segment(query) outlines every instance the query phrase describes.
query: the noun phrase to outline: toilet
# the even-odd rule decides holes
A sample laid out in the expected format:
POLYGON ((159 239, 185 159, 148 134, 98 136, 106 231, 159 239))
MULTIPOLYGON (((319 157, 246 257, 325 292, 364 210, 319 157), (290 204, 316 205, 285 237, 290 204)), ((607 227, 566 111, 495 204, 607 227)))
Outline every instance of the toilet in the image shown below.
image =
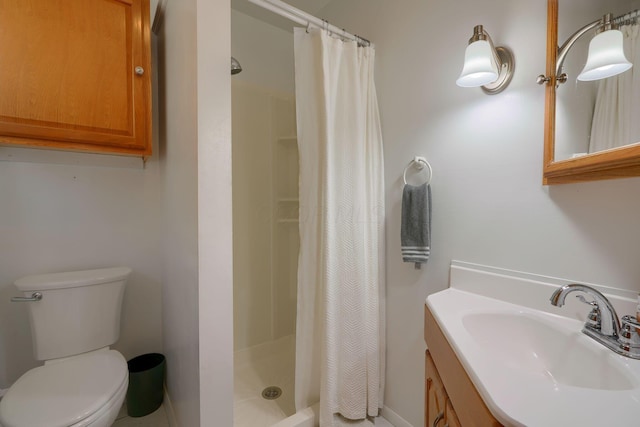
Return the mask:
POLYGON ((125 267, 110 268, 29 276, 16 281, 15 286, 29 299, 39 292, 41 299, 21 302, 29 311, 35 359, 44 361, 44 365, 29 370, 12 385, 0 401, 0 427, 107 427, 113 424, 123 403, 128 385, 128 371, 126 359, 118 352, 108 347, 119 339, 121 306, 126 281, 132 270, 125 267))

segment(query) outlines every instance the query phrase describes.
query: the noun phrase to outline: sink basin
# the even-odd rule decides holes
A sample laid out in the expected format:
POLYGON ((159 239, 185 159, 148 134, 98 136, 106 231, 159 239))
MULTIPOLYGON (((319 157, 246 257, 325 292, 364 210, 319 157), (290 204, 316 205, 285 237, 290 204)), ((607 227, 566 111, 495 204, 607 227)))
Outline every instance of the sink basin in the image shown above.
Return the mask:
MULTIPOLYGON (((640 418, 640 361, 618 355, 581 332, 585 320, 559 315, 553 311, 565 313, 575 310, 583 313, 588 310, 578 301, 571 301, 562 309, 551 306, 548 298, 557 287, 548 286, 521 298, 512 298, 532 305, 518 304, 452 288, 430 295, 427 299, 427 306, 473 384, 489 410, 502 425, 510 427, 558 427, 575 426, 588 427, 637 425, 640 418)), ((526 290, 530 283, 519 283, 519 291, 526 290)))
POLYGON ((462 316, 462 324, 473 340, 493 357, 505 365, 529 374, 546 377, 554 383, 589 389, 606 390, 631 390, 638 386, 633 380, 618 357, 613 357, 597 344, 581 333, 578 328, 570 329, 557 326, 558 319, 548 319, 542 315, 534 315, 529 312, 495 312, 467 313, 462 316))

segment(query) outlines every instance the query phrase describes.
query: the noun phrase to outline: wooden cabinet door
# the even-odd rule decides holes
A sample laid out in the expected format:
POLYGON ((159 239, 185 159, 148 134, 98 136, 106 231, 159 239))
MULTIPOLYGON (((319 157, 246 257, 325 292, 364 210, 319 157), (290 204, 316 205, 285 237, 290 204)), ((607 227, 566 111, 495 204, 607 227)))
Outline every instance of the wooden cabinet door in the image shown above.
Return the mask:
POLYGON ((151 80, 149 18, 149 0, 0 0, 0 117, 0 143, 46 148, 139 155, 151 155, 151 80))
MULTIPOLYGON (((446 386, 447 397, 451 399, 456 410, 456 422, 463 423, 465 427, 498 427, 502 426, 493 416, 485 404, 443 333, 432 314, 427 305, 425 305, 425 320, 424 327, 425 341, 430 348, 427 359, 427 373, 430 369, 435 371, 435 361, 437 361, 442 384, 446 386)), ((450 427, 455 424, 449 420, 450 427)), ((444 423, 438 425, 443 427, 444 423)))
POLYGON ((446 423, 445 425, 449 427, 461 427, 461 425, 454 410, 451 402, 448 398, 445 405, 444 419, 445 418, 446 423))
MULTIPOLYGON (((448 399, 442 382, 438 374, 432 359, 428 351, 426 353, 426 373, 425 396, 425 427, 432 427, 437 420, 442 420, 444 416, 445 406, 448 399)), ((437 425, 444 425, 444 423, 439 421, 437 425)))

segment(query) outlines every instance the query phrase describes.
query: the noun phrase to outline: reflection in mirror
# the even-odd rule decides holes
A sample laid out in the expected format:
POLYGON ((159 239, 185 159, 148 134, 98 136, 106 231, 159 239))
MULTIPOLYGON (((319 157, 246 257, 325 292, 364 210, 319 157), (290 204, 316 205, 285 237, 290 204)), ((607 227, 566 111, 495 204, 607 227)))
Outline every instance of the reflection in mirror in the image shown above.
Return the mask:
POLYGON ((619 75, 596 81, 580 81, 576 79, 585 65, 590 41, 596 34, 596 29, 591 30, 578 40, 568 53, 562 70, 567 74, 567 82, 559 85, 556 91, 556 127, 554 160, 559 161, 578 157, 640 142, 640 27, 635 13, 627 14, 640 9, 640 0, 560 0, 558 9, 558 42, 562 43, 579 29, 609 13, 613 14, 615 23, 623 34, 624 49, 627 59, 635 66, 619 75))

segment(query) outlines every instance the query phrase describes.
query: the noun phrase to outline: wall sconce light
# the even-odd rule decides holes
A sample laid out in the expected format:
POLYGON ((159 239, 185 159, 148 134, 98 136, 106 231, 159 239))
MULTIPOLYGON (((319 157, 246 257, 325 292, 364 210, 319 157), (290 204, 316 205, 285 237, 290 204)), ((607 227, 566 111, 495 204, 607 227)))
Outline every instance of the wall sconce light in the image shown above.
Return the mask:
POLYGON ((513 56, 510 50, 505 47, 495 47, 488 33, 484 30, 482 25, 478 25, 474 27, 474 34, 470 40, 465 52, 465 59, 462 73, 455 83, 461 87, 476 87, 480 86, 485 93, 490 94, 496 94, 505 89, 512 79, 515 64, 513 56))
MULTIPOLYGON (((594 81, 614 76, 630 69, 633 64, 628 61, 623 51, 623 36, 614 23, 613 15, 609 13, 602 18, 583 27, 577 31, 559 48, 556 63, 556 84, 567 82, 567 75, 562 69, 564 61, 570 49, 580 37, 593 29, 597 28, 596 36, 590 41, 586 64, 577 79, 581 81, 594 81)), ((540 75, 537 79, 538 85, 550 81, 550 76, 540 75)))

